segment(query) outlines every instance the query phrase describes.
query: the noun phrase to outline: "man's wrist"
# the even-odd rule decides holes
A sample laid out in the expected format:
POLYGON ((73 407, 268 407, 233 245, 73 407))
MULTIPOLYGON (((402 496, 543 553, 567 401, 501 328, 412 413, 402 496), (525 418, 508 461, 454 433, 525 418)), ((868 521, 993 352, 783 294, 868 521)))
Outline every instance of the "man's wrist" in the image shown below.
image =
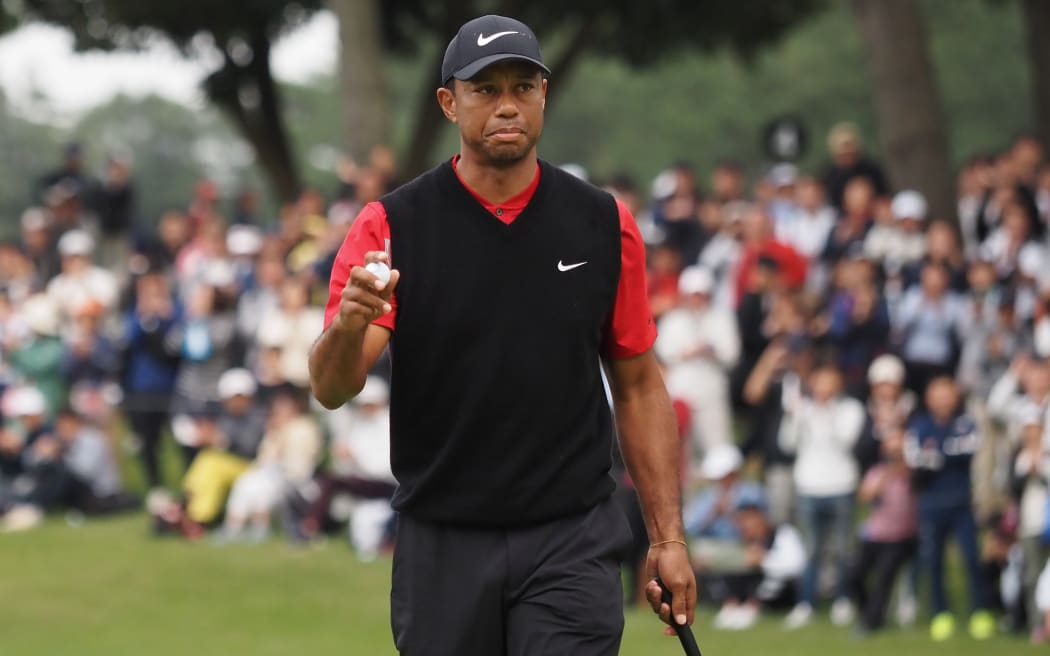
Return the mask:
POLYGON ((672 546, 670 547, 678 546, 687 547, 687 544, 684 538, 670 538, 651 542, 649 546, 650 549, 655 548, 672 546))

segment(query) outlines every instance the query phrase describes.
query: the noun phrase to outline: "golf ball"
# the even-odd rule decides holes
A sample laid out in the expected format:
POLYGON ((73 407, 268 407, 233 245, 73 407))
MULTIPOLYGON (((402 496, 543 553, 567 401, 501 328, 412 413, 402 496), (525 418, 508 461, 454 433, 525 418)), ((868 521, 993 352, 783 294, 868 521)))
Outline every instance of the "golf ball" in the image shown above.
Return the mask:
POLYGON ((365 269, 374 275, 385 284, 389 282, 391 275, 391 271, 387 264, 380 262, 373 262, 366 265, 365 269))

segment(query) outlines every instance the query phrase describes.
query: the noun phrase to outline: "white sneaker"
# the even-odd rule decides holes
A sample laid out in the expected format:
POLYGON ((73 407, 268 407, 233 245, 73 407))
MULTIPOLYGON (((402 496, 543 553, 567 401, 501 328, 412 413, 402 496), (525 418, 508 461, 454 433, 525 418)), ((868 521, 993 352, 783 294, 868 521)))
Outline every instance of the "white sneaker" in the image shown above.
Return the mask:
POLYGON ((909 627, 914 625, 917 619, 918 609, 917 601, 913 595, 907 592, 902 588, 899 593, 896 608, 896 618, 899 625, 903 627, 909 627))
POLYGON ((839 598, 833 602, 830 613, 830 618, 833 625, 839 627, 843 627, 852 624, 855 618, 854 607, 848 598, 839 598))
POLYGON ((734 623, 731 628, 735 630, 745 630, 750 628, 755 625, 759 617, 759 607, 755 604, 745 604, 737 607, 734 619, 734 623))
POLYGON ((714 620, 713 625, 715 629, 724 630, 731 630, 735 627, 737 611, 741 608, 733 604, 726 603, 717 614, 714 620))
POLYGON ((813 609, 811 605, 805 602, 800 602, 792 609, 785 619, 784 624, 785 628, 789 630, 793 630, 801 628, 809 623, 812 617, 813 609))

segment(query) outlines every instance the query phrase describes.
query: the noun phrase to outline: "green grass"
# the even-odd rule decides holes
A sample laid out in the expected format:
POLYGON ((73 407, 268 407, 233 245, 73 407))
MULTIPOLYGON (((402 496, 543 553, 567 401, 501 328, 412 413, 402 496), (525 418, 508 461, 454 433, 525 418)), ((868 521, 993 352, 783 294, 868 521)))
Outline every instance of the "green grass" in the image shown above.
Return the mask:
MULTIPOLYGON (((112 520, 96 520, 74 529, 58 518, 31 532, 0 536, 0 652, 6 656, 125 655, 177 656, 306 654, 382 656, 394 654, 387 615, 389 560, 361 564, 341 541, 334 540, 324 549, 295 550, 278 541, 258 547, 217 547, 149 537, 145 517, 131 516, 112 520)), ((704 656, 764 655, 803 656, 848 654, 902 656, 934 654, 969 655, 1036 653, 1025 641, 1004 636, 987 643, 976 643, 962 633, 943 645, 933 645, 921 630, 893 631, 863 642, 854 641, 847 630, 833 628, 822 620, 796 633, 786 634, 775 617, 744 633, 716 632, 710 628, 711 612, 701 613, 695 628, 704 656)), ((670 656, 682 653, 675 639, 662 636, 657 621, 647 612, 629 611, 622 655, 670 656)))

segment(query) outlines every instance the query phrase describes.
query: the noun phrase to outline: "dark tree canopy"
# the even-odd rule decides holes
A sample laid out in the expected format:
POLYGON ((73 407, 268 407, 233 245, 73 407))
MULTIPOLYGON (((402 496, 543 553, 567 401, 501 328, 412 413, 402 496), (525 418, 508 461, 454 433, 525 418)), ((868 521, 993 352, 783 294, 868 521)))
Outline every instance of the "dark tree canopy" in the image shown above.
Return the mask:
MULTIPOLYGON (((566 79, 587 51, 617 57, 640 67, 686 49, 716 50, 728 48, 746 57, 783 36, 789 29, 826 7, 827 0, 645 0, 416 0, 358 0, 378 3, 383 46, 387 51, 409 53, 448 39, 464 21, 487 12, 515 16, 530 24, 550 47, 545 54, 559 79, 566 79)), ((209 99, 225 113, 252 146, 278 197, 287 201, 297 193, 300 180, 284 122, 281 97, 269 66, 269 53, 274 40, 324 6, 323 0, 181 0, 177 2, 152 0, 23 0, 24 18, 54 23, 72 31, 77 49, 135 49, 162 35, 188 56, 209 51, 213 45, 222 55, 221 64, 203 83, 209 99)), ((436 140, 441 118, 428 97, 434 86, 430 79, 421 89, 411 149, 406 159, 410 171, 423 165, 436 140)), ((343 90, 348 103, 354 103, 353 90, 343 90)), ((439 68, 429 59, 420 65, 439 68)), ((558 97, 556 86, 548 105, 558 97)))
POLYGON ((441 40, 447 40, 461 23, 472 17, 487 13, 500 13, 518 18, 529 24, 544 41, 574 26, 585 25, 588 47, 595 52, 621 58, 631 64, 645 65, 683 48, 697 48, 710 51, 727 47, 746 57, 762 46, 774 42, 797 24, 825 7, 828 0, 779 0, 775 2, 747 0, 577 0, 572 2, 523 0, 490 1, 486 0, 389 0, 383 3, 385 40, 391 49, 411 53, 421 43, 420 34, 428 32, 441 40))
POLYGON ((266 173, 277 196, 286 201, 296 197, 300 184, 298 168, 287 135, 279 89, 270 70, 270 51, 274 40, 283 33, 297 26, 322 6, 321 0, 243 0, 224 2, 209 0, 150 1, 142 0, 81 0, 77 2, 62 2, 55 0, 24 0, 25 18, 53 23, 70 29, 78 50, 135 49, 162 35, 187 55, 199 54, 213 47, 221 54, 221 63, 204 81, 204 89, 209 99, 224 112, 254 149, 260 166, 266 173))

